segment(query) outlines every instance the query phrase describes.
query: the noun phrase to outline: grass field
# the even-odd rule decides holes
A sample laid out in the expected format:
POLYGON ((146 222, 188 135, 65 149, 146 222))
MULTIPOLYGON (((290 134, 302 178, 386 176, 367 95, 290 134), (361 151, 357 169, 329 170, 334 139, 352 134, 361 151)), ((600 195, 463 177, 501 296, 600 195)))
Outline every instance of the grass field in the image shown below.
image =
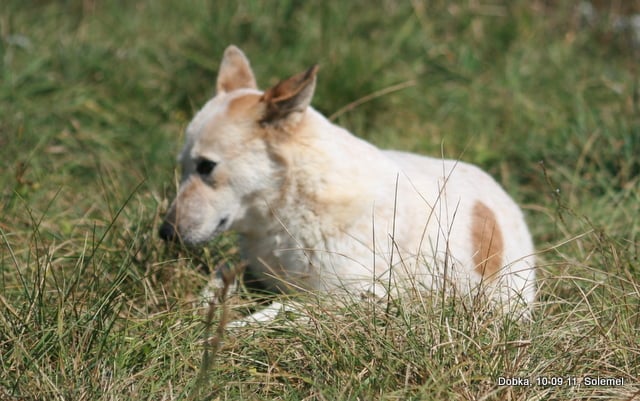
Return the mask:
POLYGON ((581 20, 575 2, 475 0, 309 2, 297 1, 37 1, 3 0, 0 4, 0 400, 497 400, 640 399, 640 51, 628 33, 612 29, 617 1, 590 24, 581 20), (188 119, 213 93, 220 55, 229 43, 240 45, 251 59, 260 85, 266 87, 317 62, 321 65, 314 105, 340 124, 377 145, 471 161, 492 173, 524 208, 540 255, 538 300, 532 325, 521 325, 471 312, 463 300, 442 302, 435 296, 393 302, 388 310, 377 310, 370 305, 354 305, 338 310, 325 303, 309 304, 312 324, 288 324, 229 331, 205 372, 201 370, 208 328, 193 301, 207 281, 206 268, 222 262, 239 263, 239 254, 231 234, 203 250, 167 249, 155 233, 176 187, 176 158, 188 119), (586 377, 623 378, 624 386, 586 386, 586 377), (499 377, 530 378, 530 386, 499 386, 499 377))

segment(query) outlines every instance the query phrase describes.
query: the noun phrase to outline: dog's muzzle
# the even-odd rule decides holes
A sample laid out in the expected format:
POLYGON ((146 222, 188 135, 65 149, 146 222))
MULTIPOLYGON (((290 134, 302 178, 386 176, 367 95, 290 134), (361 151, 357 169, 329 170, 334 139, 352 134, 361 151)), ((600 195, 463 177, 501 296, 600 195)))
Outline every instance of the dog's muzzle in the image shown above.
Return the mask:
MULTIPOLYGON (((175 225, 168 221, 164 221, 159 230, 159 235, 161 239, 167 242, 175 242, 178 238, 178 234, 175 225)), ((220 234, 225 231, 228 227, 230 220, 228 216, 221 218, 212 236, 216 236, 220 234)))
POLYGON ((174 225, 166 221, 161 225, 161 226, 159 230, 159 235, 162 240, 169 242, 174 242, 177 238, 176 231, 174 225))

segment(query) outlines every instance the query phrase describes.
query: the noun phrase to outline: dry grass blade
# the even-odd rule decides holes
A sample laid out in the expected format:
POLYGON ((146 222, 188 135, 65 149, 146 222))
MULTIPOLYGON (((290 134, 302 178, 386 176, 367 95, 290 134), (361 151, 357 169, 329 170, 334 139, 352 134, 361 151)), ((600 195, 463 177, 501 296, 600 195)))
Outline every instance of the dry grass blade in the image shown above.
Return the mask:
POLYGON ((375 99, 386 95, 395 92, 411 87, 416 86, 417 84, 416 80, 410 80, 404 82, 387 87, 376 91, 360 98, 340 108, 328 117, 332 121, 333 121, 345 113, 353 110, 359 106, 375 99))

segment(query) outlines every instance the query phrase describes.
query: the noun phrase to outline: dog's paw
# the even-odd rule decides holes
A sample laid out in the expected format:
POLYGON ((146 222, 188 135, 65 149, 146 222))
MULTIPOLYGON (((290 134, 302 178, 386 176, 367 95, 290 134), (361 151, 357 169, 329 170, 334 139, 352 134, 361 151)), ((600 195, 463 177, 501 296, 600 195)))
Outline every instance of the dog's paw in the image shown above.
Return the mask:
POLYGON ((237 285, 235 280, 229 284, 226 284, 222 278, 217 275, 212 278, 209 281, 200 292, 197 302, 200 306, 205 306, 212 302, 222 302, 223 297, 235 293, 237 289, 237 285))
POLYGON ((257 311, 250 315, 238 320, 228 323, 226 327, 231 329, 252 326, 261 326, 270 325, 274 323, 282 324, 287 323, 303 324, 309 321, 309 317, 302 313, 300 309, 294 305, 277 302, 274 302, 266 307, 257 311))

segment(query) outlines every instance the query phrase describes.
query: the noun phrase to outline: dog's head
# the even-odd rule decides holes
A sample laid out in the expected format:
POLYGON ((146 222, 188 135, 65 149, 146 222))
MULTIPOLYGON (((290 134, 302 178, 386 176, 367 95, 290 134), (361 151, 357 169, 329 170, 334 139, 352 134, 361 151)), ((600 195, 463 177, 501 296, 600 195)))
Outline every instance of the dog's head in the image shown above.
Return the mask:
POLYGON ((225 50, 217 79, 216 94, 196 115, 186 129, 186 142, 179 158, 182 165, 182 179, 176 198, 172 204, 159 233, 164 240, 180 239, 188 244, 202 243, 231 228, 245 229, 252 215, 261 212, 255 208, 265 207, 264 202, 260 203, 266 191, 272 191, 280 185, 286 173, 286 163, 273 150, 277 142, 289 140, 303 121, 315 87, 317 65, 304 72, 282 81, 265 92, 259 91, 249 62, 241 50, 234 46, 230 46, 225 50))

